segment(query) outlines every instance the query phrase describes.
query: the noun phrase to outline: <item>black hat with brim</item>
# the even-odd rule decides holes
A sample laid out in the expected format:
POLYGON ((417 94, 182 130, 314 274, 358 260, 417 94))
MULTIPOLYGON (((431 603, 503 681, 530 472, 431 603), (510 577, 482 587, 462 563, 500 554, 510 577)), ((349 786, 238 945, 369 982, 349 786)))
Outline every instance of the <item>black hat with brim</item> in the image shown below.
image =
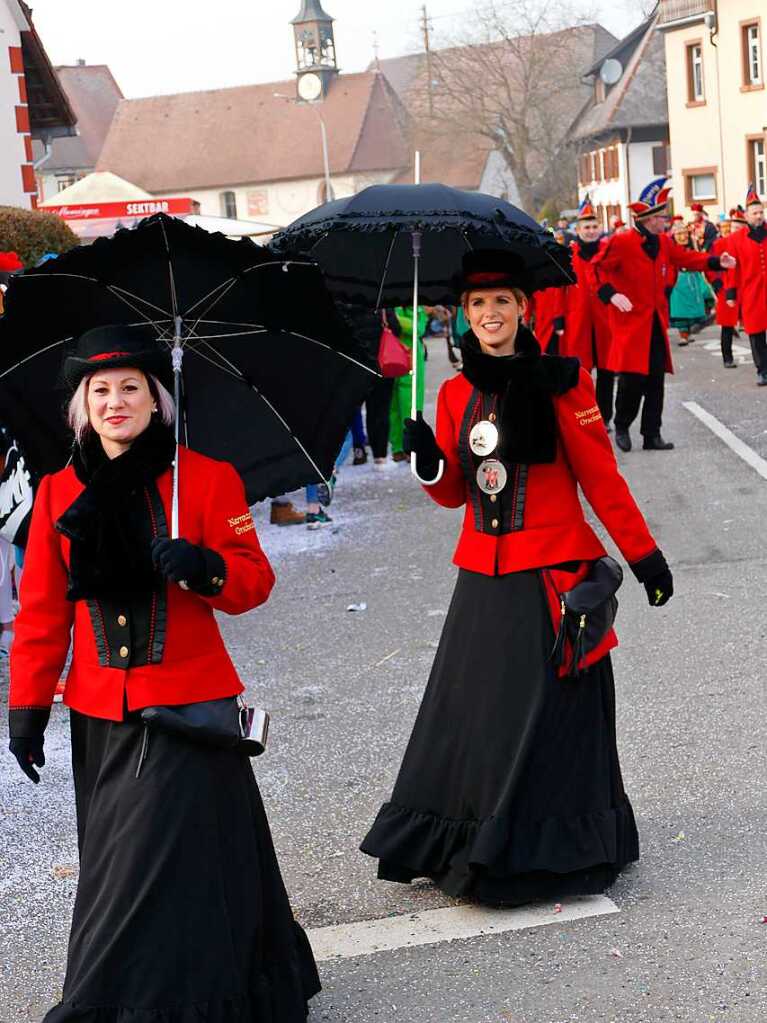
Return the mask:
POLYGON ((170 352, 167 343, 158 339, 155 331, 151 326, 137 325, 108 325, 94 328, 81 335, 70 353, 65 359, 62 368, 62 381, 67 388, 75 390, 83 379, 99 370, 129 367, 139 369, 146 375, 154 375, 169 391, 173 391, 173 375, 170 352))
POLYGON ((507 250, 496 249, 471 250, 463 256, 461 273, 454 278, 455 291, 459 297, 466 292, 473 290, 503 288, 517 288, 529 295, 532 290, 530 276, 522 259, 517 255, 507 250))

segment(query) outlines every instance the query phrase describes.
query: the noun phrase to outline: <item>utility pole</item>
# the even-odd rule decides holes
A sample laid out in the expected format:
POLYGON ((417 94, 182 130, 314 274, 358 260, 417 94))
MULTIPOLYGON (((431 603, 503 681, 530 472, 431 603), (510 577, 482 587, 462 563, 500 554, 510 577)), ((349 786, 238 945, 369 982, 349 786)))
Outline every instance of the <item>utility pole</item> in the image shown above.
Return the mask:
POLYGON ((433 87, 432 62, 430 42, 430 24, 426 4, 424 3, 421 8, 422 12, 421 28, 423 32, 424 46, 426 57, 427 79, 429 114, 433 116, 433 95, 432 91, 433 87))

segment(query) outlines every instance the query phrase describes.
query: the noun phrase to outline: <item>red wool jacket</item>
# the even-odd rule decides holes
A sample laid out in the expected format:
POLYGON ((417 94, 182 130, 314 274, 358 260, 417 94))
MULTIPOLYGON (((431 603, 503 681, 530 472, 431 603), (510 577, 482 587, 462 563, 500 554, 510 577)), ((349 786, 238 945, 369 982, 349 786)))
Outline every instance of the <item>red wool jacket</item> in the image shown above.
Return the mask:
POLYGON ((758 243, 750 235, 749 228, 742 228, 728 239, 731 243, 728 250, 737 260, 737 266, 728 272, 726 286, 729 297, 735 298, 739 304, 743 327, 748 334, 756 334, 767 330, 767 238, 758 243))
POLYGON ((710 270, 708 253, 689 250, 678 245, 668 235, 659 235, 659 253, 653 261, 642 248, 643 237, 637 229, 612 235, 605 247, 592 260, 598 289, 606 297, 617 292, 626 295, 633 304, 632 312, 624 313, 609 304, 609 317, 612 339, 607 368, 615 372, 648 374, 653 321, 656 314, 661 325, 666 347, 666 372, 674 373, 668 336, 669 316, 667 289, 673 286, 676 270, 680 268, 702 271, 710 270))
POLYGON ((444 383, 439 391, 435 438, 445 457, 444 475, 437 483, 423 486, 434 502, 446 507, 466 507, 462 529, 453 562, 460 567, 486 575, 503 574, 576 560, 591 560, 604 556, 606 550, 585 518, 578 494, 578 485, 627 561, 633 565, 655 552, 658 548, 621 474, 599 410, 591 377, 581 368, 577 386, 554 400, 558 429, 556 462, 527 466, 521 487, 516 476, 508 482, 519 505, 510 511, 516 526, 507 529, 501 517, 489 518, 493 513, 477 505, 477 482, 463 470, 459 448, 461 432, 466 426, 475 389, 462 373, 444 383))
MULTIPOLYGON (((219 632, 213 610, 241 615, 266 601, 275 578, 257 537, 241 480, 232 466, 181 448, 179 462, 179 523, 182 537, 219 553, 226 565, 224 585, 215 596, 205 597, 168 582, 163 656, 159 663, 119 668, 104 665, 103 649, 107 626, 113 630, 116 624, 99 622, 98 602, 66 600, 70 543, 53 525, 84 489, 71 466, 41 481, 34 505, 11 656, 10 710, 49 709, 69 647, 72 627, 73 655, 63 701, 74 710, 99 718, 122 721, 125 702, 130 711, 157 704, 181 704, 237 695, 243 688, 219 632)), ((158 478, 157 486, 167 522, 170 518, 172 476, 170 469, 158 478)), ((121 614, 116 628, 125 627, 126 643, 130 641, 130 622, 121 614)))

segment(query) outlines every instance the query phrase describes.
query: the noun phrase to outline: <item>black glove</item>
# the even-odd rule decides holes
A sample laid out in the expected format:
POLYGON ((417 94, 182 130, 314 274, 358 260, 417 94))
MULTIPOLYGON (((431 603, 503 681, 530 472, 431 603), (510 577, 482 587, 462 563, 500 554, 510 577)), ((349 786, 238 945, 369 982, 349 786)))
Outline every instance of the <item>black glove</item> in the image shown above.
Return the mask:
POLYGON ((41 767, 45 766, 44 743, 43 735, 31 738, 11 738, 9 745, 10 752, 15 756, 22 771, 37 785, 40 780, 40 776, 33 765, 41 767))
POLYGON ((643 582, 648 597, 648 601, 651 606, 663 606, 669 601, 674 592, 672 572, 667 568, 665 570, 643 582))
POLYGON ((409 454, 416 452, 416 469, 421 478, 426 480, 433 479, 437 474, 440 461, 444 456, 436 441, 433 430, 423 418, 423 414, 419 411, 416 415, 416 419, 405 418, 403 428, 403 450, 409 454))
POLYGON ((666 604, 673 594, 673 577, 665 558, 659 548, 655 550, 639 561, 634 563, 630 566, 637 580, 643 584, 647 593, 648 601, 651 606, 662 606, 666 604))
POLYGON ((156 569, 169 581, 185 584, 186 588, 205 596, 213 596, 219 593, 224 584, 226 572, 225 562, 217 552, 192 544, 183 538, 173 540, 163 537, 153 539, 151 547, 152 560, 156 569))

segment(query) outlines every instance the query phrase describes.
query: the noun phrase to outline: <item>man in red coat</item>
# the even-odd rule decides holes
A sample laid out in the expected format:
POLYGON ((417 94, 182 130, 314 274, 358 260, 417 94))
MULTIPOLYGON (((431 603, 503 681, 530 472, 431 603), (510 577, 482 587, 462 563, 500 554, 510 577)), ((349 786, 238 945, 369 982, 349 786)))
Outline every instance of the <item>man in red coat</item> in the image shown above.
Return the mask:
POLYGON ((562 320, 563 332, 559 348, 559 354, 577 357, 586 370, 596 369, 596 391, 598 407, 607 426, 612 419, 615 374, 607 367, 611 338, 608 308, 598 299, 592 261, 606 242, 602 237, 602 230, 590 199, 586 194, 579 208, 576 224, 577 239, 571 244, 573 269, 578 283, 563 289, 551 289, 562 293, 562 320))
POLYGON ((643 398, 641 429, 644 450, 670 450, 674 445, 664 440, 661 434, 665 374, 673 370, 668 334, 669 314, 667 290, 675 267, 701 271, 734 268, 735 260, 726 252, 717 257, 679 247, 665 232, 669 188, 663 187, 665 179, 659 178, 646 187, 637 202, 630 204, 635 223, 632 230, 613 236, 593 260, 600 299, 609 306, 612 340, 607 368, 619 374, 615 418, 616 443, 623 452, 631 450, 630 426, 638 414, 643 398))
POLYGON ((767 386, 767 232, 763 203, 751 183, 746 202, 746 229, 740 231, 732 240, 731 250, 737 261, 737 265, 729 275, 726 296, 731 309, 740 305, 743 326, 749 337, 759 386, 767 386))
MULTIPOLYGON (((724 272, 715 272, 709 271, 706 276, 716 295, 715 321, 721 330, 721 351, 725 368, 738 368, 733 356, 732 347, 739 318, 737 304, 731 306, 726 299, 727 290, 726 285, 729 274, 724 272)), ((710 251, 716 256, 728 248, 733 249, 733 235, 745 226, 745 214, 741 207, 729 210, 729 217, 720 223, 720 236, 713 244, 710 251)))

